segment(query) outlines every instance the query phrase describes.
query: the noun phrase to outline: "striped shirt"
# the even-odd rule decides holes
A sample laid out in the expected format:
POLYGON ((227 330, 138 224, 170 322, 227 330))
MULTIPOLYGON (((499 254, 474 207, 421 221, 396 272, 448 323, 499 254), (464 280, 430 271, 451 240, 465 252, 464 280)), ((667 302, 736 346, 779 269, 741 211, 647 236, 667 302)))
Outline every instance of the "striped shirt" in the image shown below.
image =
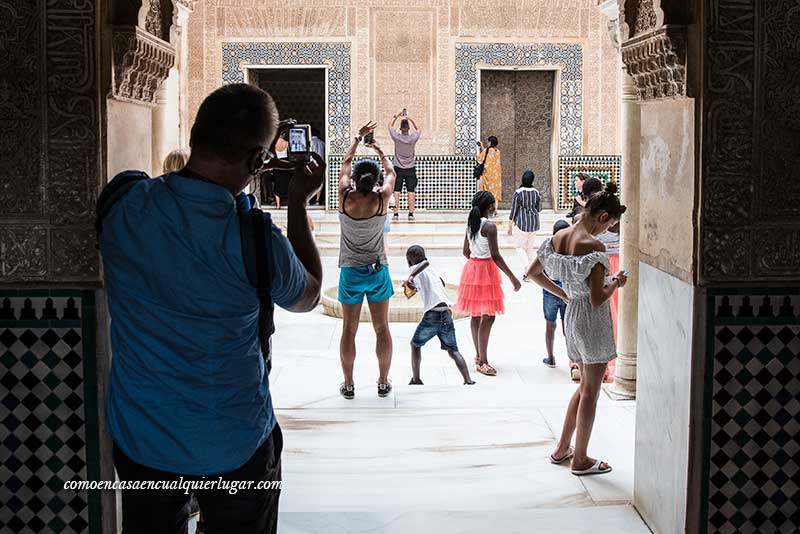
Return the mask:
POLYGON ((541 194, 534 188, 521 187, 513 195, 510 219, 520 230, 527 232, 534 232, 539 230, 540 226, 540 222, 539 213, 541 209, 541 194))

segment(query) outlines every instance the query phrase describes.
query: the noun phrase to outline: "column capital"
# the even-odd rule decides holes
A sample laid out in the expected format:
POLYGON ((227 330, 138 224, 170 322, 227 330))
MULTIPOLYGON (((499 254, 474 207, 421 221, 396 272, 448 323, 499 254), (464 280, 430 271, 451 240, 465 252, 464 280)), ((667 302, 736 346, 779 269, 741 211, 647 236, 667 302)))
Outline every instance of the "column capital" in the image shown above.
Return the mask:
POLYGON ((621 49, 623 62, 628 73, 633 79, 640 100, 648 100, 687 96, 686 69, 687 54, 686 37, 686 28, 682 26, 665 26, 651 32, 637 36, 623 43, 621 49))
POLYGON ((157 103, 157 95, 160 85, 167 77, 170 69, 175 64, 175 47, 136 26, 113 28, 112 40, 113 76, 112 95, 115 99, 133 101, 152 105, 157 103))

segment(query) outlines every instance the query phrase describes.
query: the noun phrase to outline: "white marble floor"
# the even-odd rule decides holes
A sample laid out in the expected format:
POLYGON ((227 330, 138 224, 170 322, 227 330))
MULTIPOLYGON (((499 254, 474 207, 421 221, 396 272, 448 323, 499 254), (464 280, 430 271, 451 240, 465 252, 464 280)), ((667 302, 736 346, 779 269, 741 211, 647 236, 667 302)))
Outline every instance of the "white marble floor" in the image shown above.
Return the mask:
MULTIPOLYGON (((395 388, 391 397, 380 399, 376 394, 377 363, 373 353, 374 335, 369 324, 363 324, 357 336, 356 398, 348 402, 338 395, 341 373, 337 356, 341 321, 322 315, 321 308, 308 315, 277 312, 271 388, 275 407, 285 435, 280 531, 289 533, 346 532, 398 533, 403 532, 547 532, 649 533, 632 506, 635 403, 620 402, 601 395, 590 454, 609 460, 615 471, 607 476, 579 478, 571 475, 567 466, 552 466, 547 460, 559 431, 567 401, 576 387, 569 380, 563 338, 556 337, 557 370, 542 366, 544 325, 541 308, 541 289, 526 283, 518 294, 506 287, 508 313, 497 321, 490 345, 490 362, 499 370, 496 378, 472 373, 477 385, 464 386, 454 365, 434 340, 423 349, 422 377, 426 386, 407 386, 410 375, 409 342, 416 324, 392 323, 395 347, 391 376, 395 388)), ((457 283, 463 261, 458 258, 435 258, 434 265, 447 280, 457 283)), ((459 346, 468 362, 474 357, 468 321, 456 322, 459 346)), ((325 287, 338 283, 335 258, 325 258, 325 287)), ((391 268, 394 279, 406 274, 401 258, 393 258, 391 268)), ((523 270, 521 257, 506 258, 516 273, 523 270)))

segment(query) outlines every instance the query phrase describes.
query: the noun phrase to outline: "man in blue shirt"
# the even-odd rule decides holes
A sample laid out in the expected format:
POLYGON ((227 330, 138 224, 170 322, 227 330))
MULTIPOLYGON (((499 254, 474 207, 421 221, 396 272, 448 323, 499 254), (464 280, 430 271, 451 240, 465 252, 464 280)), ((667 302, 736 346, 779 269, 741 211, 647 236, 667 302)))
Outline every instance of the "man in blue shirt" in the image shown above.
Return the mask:
MULTIPOLYGON (((104 216, 100 241, 111 322, 112 363, 107 406, 109 431, 114 441, 114 460, 120 480, 194 481, 253 481, 252 488, 233 492, 215 488, 193 491, 200 505, 207 534, 276 532, 279 490, 256 489, 260 481, 280 481, 281 432, 274 415, 258 333, 259 299, 246 274, 235 198, 270 159, 269 148, 275 137, 279 118, 272 98, 262 90, 243 83, 216 89, 200 106, 191 134, 192 154, 185 169, 134 185, 104 216)), ((288 200, 288 240, 273 224, 270 264, 273 302, 289 311, 306 312, 318 305, 322 274, 321 262, 307 223, 305 205, 321 186, 326 166, 317 158, 293 171, 288 200)), ((123 530, 126 534, 187 533, 190 493, 182 489, 122 490, 123 530)))

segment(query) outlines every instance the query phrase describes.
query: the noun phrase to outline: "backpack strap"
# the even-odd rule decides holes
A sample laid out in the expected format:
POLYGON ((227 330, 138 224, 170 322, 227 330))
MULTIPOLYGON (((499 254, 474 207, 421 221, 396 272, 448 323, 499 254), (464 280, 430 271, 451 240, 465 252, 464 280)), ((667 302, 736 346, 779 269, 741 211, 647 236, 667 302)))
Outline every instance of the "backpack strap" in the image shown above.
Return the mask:
POLYGON ((259 301, 259 316, 258 320, 260 345, 268 373, 272 368, 271 346, 271 336, 274 332, 274 303, 272 299, 271 289, 272 275, 270 264, 272 248, 271 216, 249 202, 244 202, 239 212, 242 242, 242 249, 245 266, 251 285, 256 288, 259 301))
POLYGON ((142 171, 126 170, 118 174, 104 187, 97 200, 95 226, 98 243, 102 228, 102 220, 106 217, 113 207, 115 203, 121 199, 136 183, 151 178, 148 174, 142 171))

